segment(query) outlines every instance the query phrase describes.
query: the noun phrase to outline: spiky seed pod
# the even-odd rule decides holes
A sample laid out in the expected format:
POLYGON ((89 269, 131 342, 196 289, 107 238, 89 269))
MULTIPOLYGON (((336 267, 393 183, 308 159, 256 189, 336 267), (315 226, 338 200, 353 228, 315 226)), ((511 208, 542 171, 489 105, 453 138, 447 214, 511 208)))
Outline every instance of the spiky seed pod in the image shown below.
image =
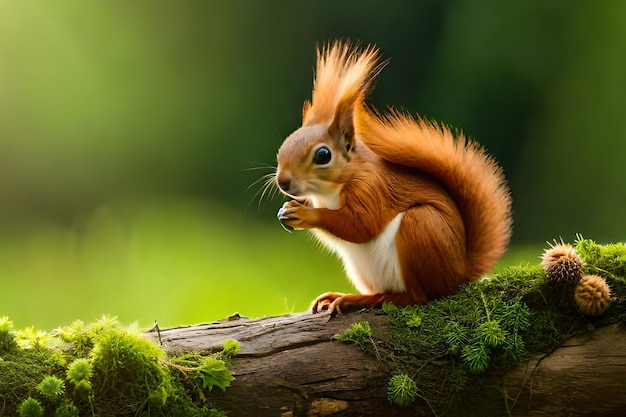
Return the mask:
POLYGON ((559 282, 578 282, 584 273, 583 268, 583 260, 572 246, 562 242, 558 244, 556 240, 554 245, 550 244, 550 248, 546 249, 541 258, 541 265, 548 276, 552 281, 559 282))
POLYGON ((589 316, 597 316, 603 313, 610 305, 610 289, 606 282, 602 277, 595 275, 586 275, 581 278, 575 289, 574 298, 577 307, 582 314, 589 316))

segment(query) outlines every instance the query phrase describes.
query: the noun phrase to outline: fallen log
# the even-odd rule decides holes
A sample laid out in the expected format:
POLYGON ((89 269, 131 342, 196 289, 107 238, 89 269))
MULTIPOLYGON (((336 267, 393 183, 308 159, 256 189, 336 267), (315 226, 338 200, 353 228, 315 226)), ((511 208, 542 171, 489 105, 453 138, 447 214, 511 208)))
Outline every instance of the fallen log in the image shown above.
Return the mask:
MULTIPOLYGON (((223 321, 199 325, 174 328, 148 333, 147 337, 159 342, 168 354, 187 352, 213 352, 219 350, 226 339, 235 339, 242 345, 232 370, 236 379, 226 391, 217 393, 212 400, 232 416, 316 417, 329 416, 396 416, 439 415, 426 401, 416 401, 413 405, 402 407, 390 404, 387 398, 387 384, 391 373, 376 356, 362 351, 359 347, 331 339, 338 333, 350 328, 353 323, 369 321, 373 335, 386 333, 389 319, 386 315, 372 310, 348 313, 332 317, 327 314, 314 315, 306 313, 257 319, 247 319, 237 315, 223 321)), ((445 415, 459 416, 546 416, 626 416, 626 326, 621 321, 569 339, 553 351, 530 357, 511 370, 484 373, 479 382, 470 384, 451 401, 455 402, 445 415)))
POLYGON ((389 303, 380 310, 367 310, 332 316, 325 314, 299 314, 250 320, 237 316, 216 323, 170 329, 149 336, 170 353, 219 351, 227 338, 236 340, 242 345, 232 370, 236 379, 226 391, 217 393, 210 401, 234 416, 320 417, 325 416, 504 416, 626 416, 626 244, 601 245, 579 236, 575 247, 557 243, 544 253, 542 265, 506 268, 500 273, 461 287, 457 293, 416 307, 399 308, 389 303), (571 261, 579 267, 571 269, 571 261))

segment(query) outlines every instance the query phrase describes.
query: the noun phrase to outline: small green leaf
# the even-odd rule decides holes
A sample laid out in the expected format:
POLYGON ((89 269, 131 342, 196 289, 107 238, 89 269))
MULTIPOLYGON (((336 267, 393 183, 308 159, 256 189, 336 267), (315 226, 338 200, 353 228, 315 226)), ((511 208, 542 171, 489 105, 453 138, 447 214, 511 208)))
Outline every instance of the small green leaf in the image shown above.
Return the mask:
POLYGON ((231 372, 223 361, 211 357, 207 357, 202 365, 196 371, 199 375, 202 381, 202 387, 211 390, 216 386, 224 391, 235 378, 233 377, 231 372))

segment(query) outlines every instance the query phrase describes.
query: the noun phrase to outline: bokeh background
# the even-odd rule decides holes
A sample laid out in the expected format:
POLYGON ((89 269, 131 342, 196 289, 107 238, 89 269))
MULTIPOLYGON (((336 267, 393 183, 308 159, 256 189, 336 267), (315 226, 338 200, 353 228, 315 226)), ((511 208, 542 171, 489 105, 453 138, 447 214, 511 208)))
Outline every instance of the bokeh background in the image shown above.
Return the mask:
POLYGON ((90 321, 105 313, 149 327, 156 319, 162 327, 215 320, 237 311, 249 317, 305 310, 312 298, 327 290, 351 290, 338 262, 302 233, 286 233, 274 219, 281 197, 259 199, 260 178, 269 171, 283 138, 299 126, 302 101, 310 96, 316 44, 341 37, 378 45, 390 63, 380 76, 371 102, 380 108, 390 105, 456 126, 486 146, 504 166, 515 200, 515 231, 512 250, 502 264, 536 261, 546 241, 561 237, 572 242, 577 232, 600 241, 625 240, 626 70, 626 2, 453 0, 383 1, 170 1, 0 1, 0 314, 9 315, 19 328, 29 325, 49 329, 79 319, 90 321))

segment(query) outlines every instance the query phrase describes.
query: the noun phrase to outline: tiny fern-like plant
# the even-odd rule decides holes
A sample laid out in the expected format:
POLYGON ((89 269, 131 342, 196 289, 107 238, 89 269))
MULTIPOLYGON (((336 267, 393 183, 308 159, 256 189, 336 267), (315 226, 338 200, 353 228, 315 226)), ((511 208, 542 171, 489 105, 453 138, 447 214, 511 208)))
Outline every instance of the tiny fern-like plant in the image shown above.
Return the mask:
POLYGON ((485 371, 489 365, 491 352, 489 348, 484 344, 479 342, 467 345, 463 348, 461 357, 471 373, 480 373, 485 371))
POLYGON ((238 353, 240 348, 239 342, 229 339, 224 342, 222 351, 212 356, 203 356, 197 353, 190 353, 176 357, 171 359, 171 365, 180 372, 184 373, 186 381, 190 383, 194 390, 206 390, 211 391, 215 386, 224 392, 235 378, 228 367, 238 353))
POLYGON ((202 381, 202 387, 211 391, 213 387, 217 387, 224 391, 234 379, 231 372, 223 361, 213 358, 208 358, 204 360, 202 365, 195 371, 199 374, 202 381))
POLYGON ((519 300, 514 300, 513 302, 502 304, 500 313, 502 324, 504 328, 508 329, 515 334, 521 331, 526 331, 530 326, 531 313, 527 305, 519 300))
POLYGON ((450 353, 457 354, 460 350, 465 344, 468 340, 469 329, 455 321, 450 321, 445 326, 443 330, 445 341, 449 348, 450 353))
POLYGON ((487 320, 479 325, 476 331, 476 336, 485 346, 492 347, 498 347, 503 344, 506 339, 507 335, 502 329, 498 321, 496 320, 487 320))
POLYGON ((389 380, 387 386, 387 395, 390 403, 401 406, 406 406, 411 404, 415 400, 418 395, 418 388, 414 380, 408 375, 403 373, 392 376, 389 380))

